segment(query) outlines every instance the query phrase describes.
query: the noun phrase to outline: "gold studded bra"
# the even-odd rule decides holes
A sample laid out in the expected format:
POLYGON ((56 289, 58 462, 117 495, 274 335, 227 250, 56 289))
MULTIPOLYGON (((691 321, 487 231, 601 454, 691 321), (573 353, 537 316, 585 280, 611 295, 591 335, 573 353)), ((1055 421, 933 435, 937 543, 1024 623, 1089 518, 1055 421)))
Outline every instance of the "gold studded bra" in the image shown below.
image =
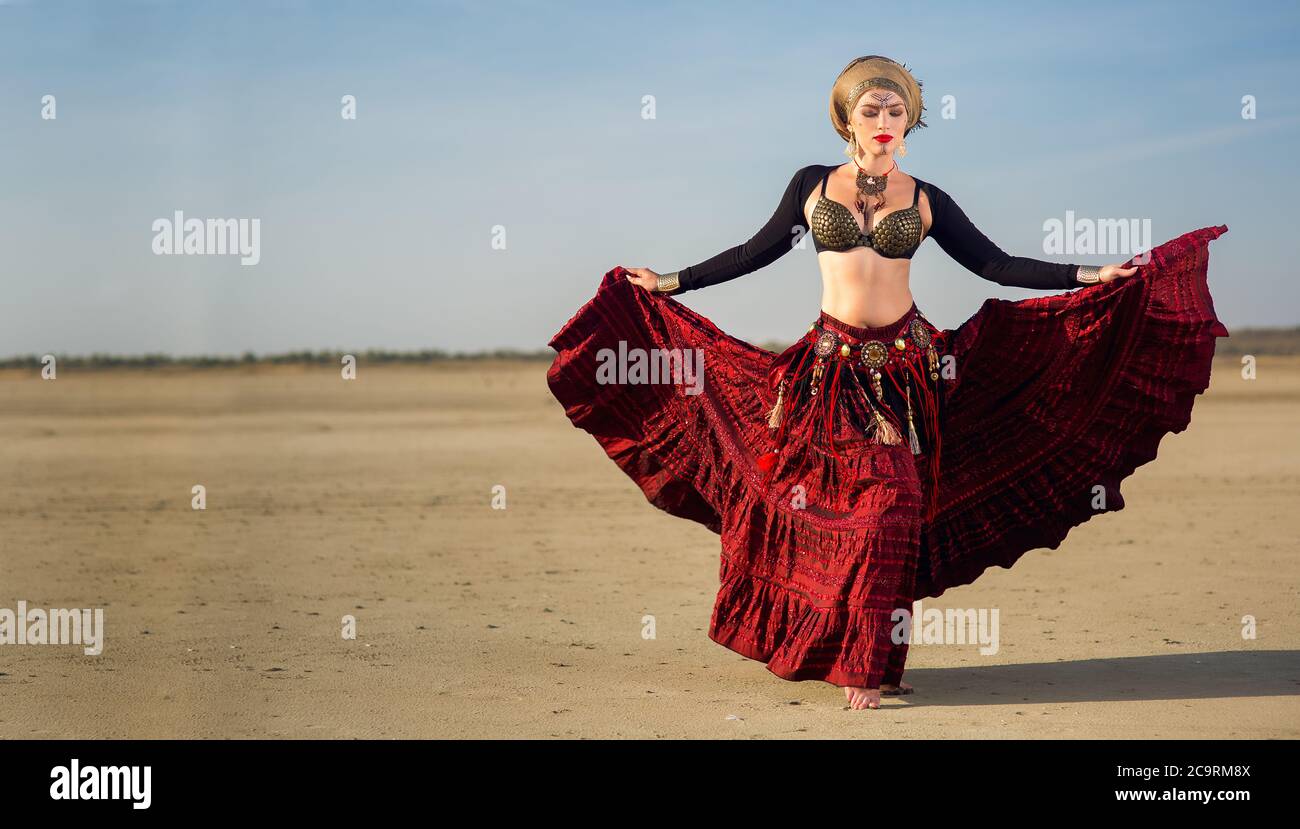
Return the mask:
POLYGON ((916 187, 912 206, 886 214, 870 232, 863 232, 854 215, 848 208, 826 196, 828 174, 822 181, 820 198, 814 208, 811 219, 811 230, 815 248, 818 253, 824 250, 844 251, 861 246, 870 247, 886 258, 903 258, 910 259, 922 241, 923 223, 917 204, 919 199, 919 182, 916 187))

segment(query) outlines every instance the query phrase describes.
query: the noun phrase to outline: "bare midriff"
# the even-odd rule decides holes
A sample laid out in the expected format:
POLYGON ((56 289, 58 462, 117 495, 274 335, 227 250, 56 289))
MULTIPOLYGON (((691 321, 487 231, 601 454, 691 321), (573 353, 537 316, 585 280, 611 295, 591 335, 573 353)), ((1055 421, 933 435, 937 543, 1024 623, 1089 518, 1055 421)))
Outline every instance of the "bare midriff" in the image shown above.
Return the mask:
POLYGON ((894 322, 906 314, 914 302, 909 285, 910 261, 905 259, 887 259, 866 246, 842 252, 824 251, 817 256, 823 282, 821 308, 824 312, 850 325, 860 327, 881 327, 894 322))
MULTIPOLYGON (((843 251, 823 250, 817 256, 823 283, 821 310, 835 318, 856 327, 882 327, 897 321, 909 311, 914 301, 910 288, 910 259, 884 257, 872 248, 862 246, 843 251)), ((873 228, 894 211, 910 207, 915 180, 909 176, 890 183, 884 207, 870 218, 873 228)), ((827 196, 845 205, 852 205, 856 184, 848 184, 847 166, 835 171, 827 183, 827 196)), ((928 235, 931 219, 927 197, 922 192, 918 204, 923 223, 923 238, 928 235)), ((805 205, 805 216, 809 221, 819 194, 815 188, 805 205)), ((855 213, 855 217, 861 225, 864 219, 855 213)))

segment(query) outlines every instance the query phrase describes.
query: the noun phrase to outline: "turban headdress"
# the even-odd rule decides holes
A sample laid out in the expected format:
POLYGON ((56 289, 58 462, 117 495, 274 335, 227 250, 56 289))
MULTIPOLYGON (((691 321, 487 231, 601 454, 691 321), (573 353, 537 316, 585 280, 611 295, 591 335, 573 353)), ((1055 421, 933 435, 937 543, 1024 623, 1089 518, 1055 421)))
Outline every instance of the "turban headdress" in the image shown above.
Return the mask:
POLYGON ((857 58, 848 64, 835 81, 830 98, 830 116, 837 133, 847 142, 853 138, 848 126, 850 116, 862 95, 868 90, 877 88, 890 90, 899 96, 905 104, 908 117, 908 125, 904 132, 904 137, 914 129, 925 127, 921 82, 916 80, 906 66, 883 56, 871 55, 857 58))

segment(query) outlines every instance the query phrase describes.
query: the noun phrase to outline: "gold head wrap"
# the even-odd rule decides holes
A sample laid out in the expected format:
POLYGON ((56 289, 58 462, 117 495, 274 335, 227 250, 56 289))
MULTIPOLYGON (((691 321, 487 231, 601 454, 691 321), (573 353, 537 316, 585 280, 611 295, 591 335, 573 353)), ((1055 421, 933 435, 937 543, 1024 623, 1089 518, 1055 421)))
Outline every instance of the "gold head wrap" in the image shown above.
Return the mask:
POLYGON ((883 56, 871 55, 857 58, 848 64, 838 77, 832 89, 830 100, 830 116, 837 133, 846 141, 852 141, 852 135, 848 127, 848 118, 864 92, 875 88, 891 90, 904 100, 909 121, 903 137, 913 130, 927 126, 923 121, 924 107, 922 96, 922 83, 916 80, 906 66, 883 56))

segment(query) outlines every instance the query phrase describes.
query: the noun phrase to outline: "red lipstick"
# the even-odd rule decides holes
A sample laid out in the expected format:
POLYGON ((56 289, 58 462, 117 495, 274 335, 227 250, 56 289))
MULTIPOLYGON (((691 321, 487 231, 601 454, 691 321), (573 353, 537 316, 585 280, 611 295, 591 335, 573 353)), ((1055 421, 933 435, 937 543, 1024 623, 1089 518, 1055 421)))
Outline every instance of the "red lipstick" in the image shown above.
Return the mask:
POLYGON ((882 134, 874 136, 875 140, 883 144, 888 142, 892 140, 892 136, 887 134, 882 134))

